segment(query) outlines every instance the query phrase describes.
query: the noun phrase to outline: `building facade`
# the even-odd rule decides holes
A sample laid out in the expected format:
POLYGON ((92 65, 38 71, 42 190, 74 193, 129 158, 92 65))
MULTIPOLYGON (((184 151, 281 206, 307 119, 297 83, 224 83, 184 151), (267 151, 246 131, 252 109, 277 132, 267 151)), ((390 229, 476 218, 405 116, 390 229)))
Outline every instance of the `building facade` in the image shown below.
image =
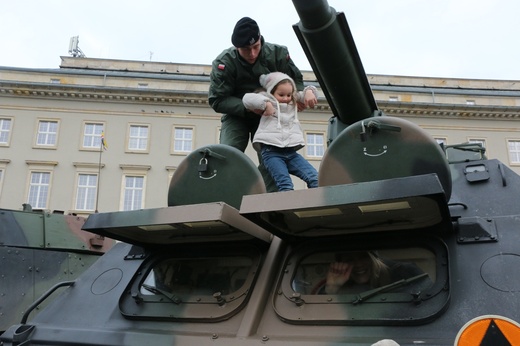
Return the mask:
MULTIPOLYGON (((221 117, 208 106, 207 95, 211 65, 201 65, 64 57, 59 69, 36 69, 0 67, 0 208, 21 209, 24 202, 36 209, 55 210, 83 215, 99 211, 103 212, 163 207, 167 205, 168 186, 177 166, 192 151, 206 145, 218 143, 221 117)), ((520 81, 479 80, 369 75, 369 81, 379 107, 386 115, 405 118, 417 124, 439 141, 448 145, 471 141, 483 143, 488 158, 497 158, 520 174, 520 81)), ((305 83, 317 85, 320 96, 316 108, 304 111, 299 116, 307 144, 300 152, 318 169, 326 147, 328 122, 332 114, 312 71, 303 71, 305 83)), ((250 145, 245 153, 256 163, 256 155, 250 145)), ((305 188, 303 182, 295 178, 295 189, 305 188)))

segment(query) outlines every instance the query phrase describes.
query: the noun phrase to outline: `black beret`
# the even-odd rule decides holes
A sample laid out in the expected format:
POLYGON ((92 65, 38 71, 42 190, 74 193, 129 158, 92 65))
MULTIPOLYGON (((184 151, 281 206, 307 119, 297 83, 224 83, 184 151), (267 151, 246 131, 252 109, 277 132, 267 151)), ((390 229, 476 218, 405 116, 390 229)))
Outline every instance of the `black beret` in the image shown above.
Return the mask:
POLYGON ((256 21, 248 17, 244 17, 237 22, 234 28, 231 40, 233 45, 238 48, 249 46, 257 42, 260 38, 260 31, 256 21))

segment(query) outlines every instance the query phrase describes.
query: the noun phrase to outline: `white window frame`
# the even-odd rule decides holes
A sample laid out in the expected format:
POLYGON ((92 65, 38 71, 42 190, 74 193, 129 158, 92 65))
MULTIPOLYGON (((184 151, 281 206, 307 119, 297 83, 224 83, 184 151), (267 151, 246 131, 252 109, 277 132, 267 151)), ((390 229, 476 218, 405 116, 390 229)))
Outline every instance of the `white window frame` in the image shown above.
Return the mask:
POLYGON ((9 159, 0 159, 0 196, 1 198, 3 184, 5 177, 6 172, 7 164, 9 164, 11 160, 9 159))
POLYGON ((105 164, 96 163, 78 162, 73 162, 74 167, 76 168, 75 177, 74 187, 73 189, 74 193, 72 197, 71 204, 71 208, 73 212, 79 215, 87 215, 92 213, 96 211, 98 207, 99 198, 99 194, 100 180, 103 178, 101 169, 105 167, 105 164), (94 205, 92 209, 76 209, 79 196, 79 181, 80 175, 97 175, 94 201, 94 205))
POLYGON ((507 139, 507 145, 509 161, 511 166, 516 166, 520 165, 520 139, 507 139), (513 144, 513 149, 512 147, 513 144))
POLYGON ((167 182, 166 189, 169 190, 169 189, 173 175, 174 175, 177 168, 176 166, 166 166, 167 174, 167 182))
POLYGON ((149 124, 130 123, 128 126, 127 137, 127 152, 132 153, 149 153, 149 145, 151 136, 150 135, 150 130, 151 128, 149 124), (146 135, 143 136, 142 129, 146 129, 146 135), (135 128, 138 129, 136 134, 131 131, 135 128), (132 147, 132 143, 136 142, 136 146, 132 147), (142 146, 144 142, 144 147, 142 146))
POLYGON ((6 137, 6 141, 0 141, 0 145, 0 146, 5 147, 9 147, 10 143, 13 125, 14 119, 10 117, 0 117, 0 140, 3 136, 6 137))
POLYGON ((0 167, 0 198, 2 194, 2 193, 3 179, 4 181, 5 170, 1 165, 0 167))
POLYGON ((144 205, 144 194, 146 177, 145 175, 127 174, 123 175, 123 183, 122 206, 121 210, 124 211, 136 210, 143 209, 144 205), (137 180, 141 182, 140 186, 136 184, 137 180))
POLYGON ((448 142, 446 137, 440 136, 433 136, 434 139, 439 145, 442 144, 445 146, 448 145, 448 142))
POLYGON ((174 125, 172 133, 172 143, 171 150, 172 154, 178 154, 185 155, 191 153, 195 146, 194 138, 195 138, 195 126, 178 125, 174 125), (191 139, 185 136, 189 129, 191 133, 191 139), (177 148, 177 144, 181 144, 181 148, 177 148), (189 143, 189 149, 187 144, 187 143, 189 143), (180 134, 178 130, 182 132, 180 134), (181 136, 177 135, 181 134, 181 136))
POLYGON ((0 197, 2 197, 2 186, 4 185, 5 173, 5 172, 7 168, 7 164, 12 161, 8 159, 0 159, 0 197))
MULTIPOLYGON (((53 177, 54 167, 59 163, 56 161, 48 161, 26 160, 26 164, 29 166, 28 170, 26 186, 26 190, 25 197, 26 203, 30 204, 33 209, 50 209, 50 203, 53 185, 53 177), (48 184, 46 184, 47 188, 46 195, 42 197, 46 200, 42 203, 31 203, 30 198, 32 192, 34 187, 41 186, 45 186, 45 184, 37 183, 33 185, 32 180, 33 174, 40 174, 38 173, 49 174, 48 184)), ((38 197, 38 201, 42 198, 38 197)), ((37 193, 40 195, 40 192, 37 193)))
POLYGON ((102 150, 101 145, 101 135, 105 130, 105 123, 96 121, 85 121, 83 124, 81 145, 81 149, 86 150, 97 151, 102 150), (89 126, 93 126, 93 128, 89 130, 89 126), (86 142, 88 138, 88 143, 86 142))
POLYGON ((35 140, 34 147, 37 148, 56 149, 58 145, 60 122, 58 119, 39 119, 37 124, 35 140), (51 131, 49 127, 51 123, 56 124, 55 132, 51 131), (48 124, 46 128, 42 129, 41 126, 44 122, 48 124), (44 142, 40 142, 40 138, 44 138, 44 142), (54 141, 50 140, 50 139, 54 138, 54 141))
POLYGON ((99 177, 98 173, 86 172, 78 172, 76 176, 76 188, 74 206, 74 210, 85 212, 86 211, 88 212, 95 211, 97 207, 97 196, 99 177), (88 184, 81 184, 81 177, 89 177, 87 183, 88 184), (92 185, 91 177, 95 177, 94 185, 92 185), (79 203, 81 198, 81 206, 79 203))
POLYGON ((147 177, 147 172, 150 170, 151 166, 147 165, 127 165, 123 164, 119 166, 123 172, 121 182, 121 186, 120 203, 119 210, 121 211, 136 210, 145 208, 146 191, 147 177), (127 178, 143 178, 142 187, 138 188, 134 186, 127 187, 127 178), (128 193, 132 193, 132 209, 127 209, 125 203, 128 193), (141 191, 141 200, 137 202, 138 206, 133 204, 137 201, 134 200, 135 194, 134 194, 137 190, 141 191))
POLYGON ((324 154, 326 150, 326 136, 325 132, 317 131, 305 131, 305 143, 306 141, 305 150, 305 158, 313 160, 311 159, 317 160, 322 159, 324 154), (322 137, 322 143, 318 143, 318 141, 311 142, 311 138, 317 138, 322 137), (322 148, 322 153, 319 152, 319 148, 322 148))
POLYGON ((471 137, 473 138, 468 138, 467 142, 468 141, 470 143, 474 143, 481 144, 483 148, 486 148, 486 140, 482 138, 475 138, 471 137))
POLYGON ((48 209, 52 178, 52 171, 38 170, 30 170, 28 180, 28 191, 26 197, 26 202, 34 209, 48 209), (37 175, 41 176, 38 182, 33 182, 33 176, 37 175), (40 179, 44 176, 48 177, 47 183, 42 183, 40 179), (31 195, 36 192, 36 200, 31 200, 31 195))

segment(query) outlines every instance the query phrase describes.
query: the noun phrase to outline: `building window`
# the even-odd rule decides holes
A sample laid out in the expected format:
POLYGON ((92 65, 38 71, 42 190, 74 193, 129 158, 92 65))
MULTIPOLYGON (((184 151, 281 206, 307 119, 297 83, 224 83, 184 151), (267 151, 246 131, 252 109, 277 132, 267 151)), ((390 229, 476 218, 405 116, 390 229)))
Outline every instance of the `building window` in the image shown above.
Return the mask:
POLYGON ((177 168, 176 166, 166 166, 166 169, 168 173, 167 176, 166 189, 168 189, 171 183, 171 181, 175 172, 177 168))
POLYGON ((101 149, 101 135, 104 129, 104 124, 100 123, 84 123, 83 140, 83 148, 88 149, 101 149))
POLYGON ((124 176, 123 206, 122 210, 125 211, 143 209, 144 176, 124 176))
POLYGON ((98 179, 98 174, 79 174, 77 182, 77 189, 75 206, 75 210, 95 210, 96 208, 97 185, 98 179))
POLYGON ((4 178, 7 165, 8 163, 9 165, 10 161, 9 159, 0 159, 0 197, 2 193, 3 180, 4 178))
POLYGON ((0 118, 0 146, 8 146, 9 144, 11 130, 11 126, 12 122, 11 119, 5 118, 0 118))
POLYGON ((30 175, 29 193, 28 194, 27 203, 31 205, 34 209, 45 209, 47 206, 49 194, 50 182, 50 172, 31 172, 30 175))
POLYGON ((508 140, 508 144, 510 163, 513 164, 520 164, 520 140, 508 140))
POLYGON ((188 153, 192 151, 193 145, 193 128, 183 127, 174 127, 173 152, 176 153, 188 153))
POLYGON ((487 152, 486 143, 485 139, 472 138, 468 138, 468 143, 475 144, 479 144, 482 149, 479 154, 480 158, 487 158, 486 154, 485 153, 487 152))
POLYGON ((434 137, 434 139, 437 143, 445 146, 446 144, 447 146, 447 139, 442 137, 434 137))
POLYGON ((325 149, 324 142, 325 144, 325 137, 323 133, 306 133, 306 156, 310 158, 319 158, 323 157, 325 149))
POLYGON ((483 147, 481 148, 486 148, 486 141, 483 139, 470 138, 469 140, 468 138, 468 142, 471 143, 479 144, 483 147))
POLYGON ((58 134, 58 121, 44 120, 40 120, 38 126, 38 131, 36 141, 36 146, 52 147, 56 147, 58 134))
POLYGON ((128 151, 138 151, 142 152, 148 150, 149 126, 147 125, 130 125, 129 129, 128 144, 128 151))

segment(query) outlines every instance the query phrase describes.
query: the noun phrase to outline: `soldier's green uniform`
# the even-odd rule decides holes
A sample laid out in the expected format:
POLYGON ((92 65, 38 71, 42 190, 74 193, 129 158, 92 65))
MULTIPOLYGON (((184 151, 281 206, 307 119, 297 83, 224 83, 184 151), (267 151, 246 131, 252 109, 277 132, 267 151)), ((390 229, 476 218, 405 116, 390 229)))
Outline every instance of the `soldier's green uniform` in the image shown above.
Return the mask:
MULTIPOLYGON (((251 65, 240 56, 237 48, 231 47, 225 50, 213 61, 210 78, 209 103, 215 111, 222 114, 221 123, 220 143, 232 146, 244 152, 248 144, 253 137, 259 123, 260 115, 246 110, 241 99, 245 93, 252 92, 261 87, 259 81, 260 75, 277 71, 288 74, 295 82, 298 90, 303 90, 303 78, 300 71, 291 59, 287 47, 265 42, 261 36, 261 51, 255 63, 251 65)), ((270 176, 265 169, 259 155, 259 168, 265 181, 268 192, 277 191, 276 187, 270 176)))

